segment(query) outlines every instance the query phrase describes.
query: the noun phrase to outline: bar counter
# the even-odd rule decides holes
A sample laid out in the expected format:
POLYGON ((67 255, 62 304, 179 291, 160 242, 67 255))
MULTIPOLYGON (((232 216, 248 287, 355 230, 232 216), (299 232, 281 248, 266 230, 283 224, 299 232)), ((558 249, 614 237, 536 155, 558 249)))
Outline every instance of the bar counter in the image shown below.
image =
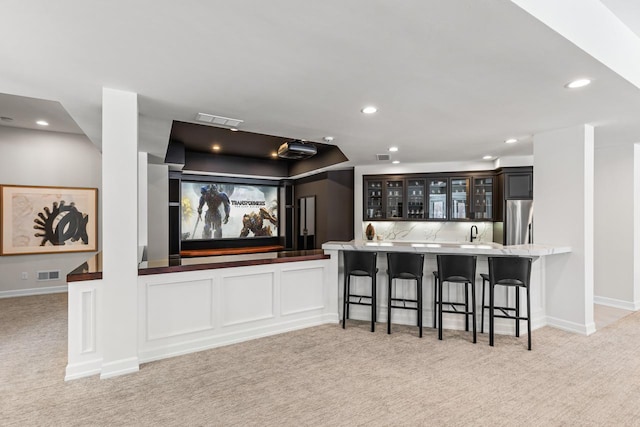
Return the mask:
MULTIPOLYGON (((310 250, 222 255, 140 262, 137 277, 130 285, 136 287, 136 324, 130 326, 137 328, 137 362, 142 363, 321 324, 338 322, 337 291, 335 283, 329 280, 330 257, 321 250, 310 250)), ((107 330, 103 313, 107 310, 121 310, 118 301, 109 300, 107 296, 114 279, 102 274, 102 257, 97 255, 72 272, 67 277, 69 293, 69 331, 68 362, 65 379, 69 380, 104 373, 103 357, 107 330)))
MULTIPOLYGON (((324 254, 324 250, 303 250, 301 251, 287 251, 215 256, 178 258, 144 261, 139 264, 138 276, 147 275, 192 271, 271 264, 327 259, 330 257, 324 254)), ((73 282, 102 279, 102 254, 100 252, 67 275, 67 282, 73 282)))

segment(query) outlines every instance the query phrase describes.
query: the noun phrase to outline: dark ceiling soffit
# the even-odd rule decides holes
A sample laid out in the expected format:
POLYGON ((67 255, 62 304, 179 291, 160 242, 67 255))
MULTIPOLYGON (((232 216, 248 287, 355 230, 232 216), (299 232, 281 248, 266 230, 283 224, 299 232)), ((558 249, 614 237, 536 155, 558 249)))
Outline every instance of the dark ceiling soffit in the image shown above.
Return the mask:
POLYGON ((289 169, 289 176, 294 176, 298 175, 347 161, 348 159, 337 146, 331 146, 330 148, 322 152, 320 152, 311 158, 297 161, 290 164, 289 169))
POLYGON ((184 169, 191 171, 198 171, 210 173, 221 173, 239 175, 268 176, 272 177, 287 178, 287 163, 276 160, 271 160, 255 159, 244 157, 231 156, 189 151, 185 152, 185 162, 184 169))
POLYGON ((167 164, 179 165, 184 166, 185 162, 185 147, 182 142, 174 141, 170 141, 168 145, 166 153, 164 162, 167 164))

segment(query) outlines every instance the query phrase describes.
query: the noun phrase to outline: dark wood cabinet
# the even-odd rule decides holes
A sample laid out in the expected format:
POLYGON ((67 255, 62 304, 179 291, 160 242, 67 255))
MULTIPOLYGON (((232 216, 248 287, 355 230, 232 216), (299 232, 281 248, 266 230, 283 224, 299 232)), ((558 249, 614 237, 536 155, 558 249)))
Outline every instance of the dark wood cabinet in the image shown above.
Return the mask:
POLYGON ((508 172, 504 173, 505 181, 505 200, 514 199, 533 199, 533 171, 527 171, 525 172, 508 172))
POLYGON ((396 220, 419 221, 423 220, 440 221, 491 221, 495 219, 496 211, 496 171, 475 171, 473 172, 462 172, 396 175, 366 175, 363 180, 363 217, 364 221, 375 220, 396 220))

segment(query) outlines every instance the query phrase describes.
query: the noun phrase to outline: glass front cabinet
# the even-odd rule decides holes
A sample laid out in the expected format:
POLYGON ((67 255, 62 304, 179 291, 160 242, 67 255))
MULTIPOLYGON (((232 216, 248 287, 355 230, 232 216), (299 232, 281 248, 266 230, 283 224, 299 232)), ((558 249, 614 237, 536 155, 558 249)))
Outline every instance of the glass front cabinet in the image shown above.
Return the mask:
POLYGON ((441 221, 468 221, 473 220, 490 221, 495 218, 493 199, 495 195, 494 186, 496 182, 495 176, 485 173, 479 174, 440 174, 377 176, 366 176, 363 181, 364 193, 364 220, 395 220, 420 221, 424 220, 441 221))
POLYGON ((473 219, 488 220, 494 219, 493 204, 493 198, 494 190, 493 192, 494 178, 492 177, 474 177, 473 186, 473 219))
POLYGON ((386 219, 402 219, 404 214, 404 180, 386 180, 386 219))
POLYGON ((382 186, 383 180, 372 180, 370 181, 365 181, 366 194, 365 203, 365 213, 364 218, 366 219, 377 220, 384 219, 382 199, 383 190, 382 186))
POLYGON ((407 179, 407 219, 425 219, 425 179, 407 179))
POLYGON ((452 220, 463 220, 472 218, 471 214, 470 193, 470 178, 450 178, 451 186, 451 203, 450 207, 451 209, 449 218, 452 220))
POLYGON ((447 220, 447 215, 448 183, 448 179, 435 178, 431 179, 427 179, 427 183, 428 191, 427 195, 428 215, 428 219, 434 219, 447 220))

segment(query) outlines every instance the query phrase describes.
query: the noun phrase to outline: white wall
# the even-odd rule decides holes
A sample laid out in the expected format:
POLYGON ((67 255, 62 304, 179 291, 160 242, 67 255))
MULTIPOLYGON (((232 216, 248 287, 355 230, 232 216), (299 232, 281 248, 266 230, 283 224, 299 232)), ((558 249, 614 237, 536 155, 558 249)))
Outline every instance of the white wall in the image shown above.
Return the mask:
POLYGON ((621 146, 597 148, 595 152, 595 201, 594 211, 595 241, 594 256, 595 260, 594 283, 595 302, 626 309, 635 309, 633 284, 634 274, 634 255, 633 251, 634 237, 634 145, 626 144, 621 146))
MULTIPOLYGON (((31 130, 0 126, 0 184, 83 187, 98 188, 99 206, 98 213, 99 247, 101 244, 101 155, 97 148, 83 135, 31 130)), ((66 290, 66 274, 91 257, 93 253, 4 256, 0 257, 0 297, 23 295, 66 290), (38 270, 60 270, 62 279, 54 281, 36 282, 35 275, 38 270), (21 272, 27 272, 28 280, 21 280, 21 272)))

